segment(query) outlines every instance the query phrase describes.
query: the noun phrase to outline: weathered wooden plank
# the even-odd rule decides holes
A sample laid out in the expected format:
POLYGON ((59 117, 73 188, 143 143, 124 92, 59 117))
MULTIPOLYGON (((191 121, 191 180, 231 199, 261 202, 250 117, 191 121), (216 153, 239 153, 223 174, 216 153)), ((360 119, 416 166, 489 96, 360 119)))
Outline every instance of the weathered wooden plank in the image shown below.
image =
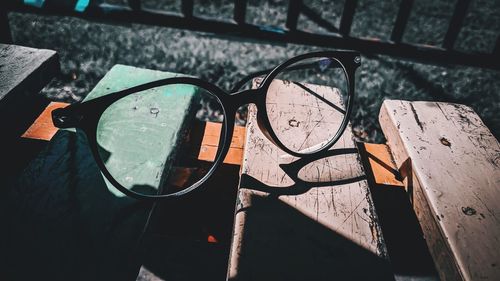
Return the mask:
POLYGON ((400 178, 399 172, 392 158, 389 147, 385 144, 381 144, 363 143, 364 151, 368 160, 369 168, 373 175, 375 184, 380 185, 398 187, 405 187, 400 178))
MULTIPOLYGON (((104 112, 99 121, 97 132, 98 145, 110 155, 106 160, 106 167, 119 183, 131 189, 141 186, 148 189, 150 193, 156 192, 159 188, 175 161, 180 147, 184 141, 184 137, 194 117, 194 106, 198 97, 194 86, 184 85, 170 86, 168 94, 163 94, 164 88, 155 88, 124 98, 125 102, 116 102, 104 112), (153 147, 156 149, 143 149, 146 147, 153 147)), ((84 100, 87 101, 116 91, 152 81, 177 76, 173 73, 149 70, 123 65, 115 65, 84 100)), ((118 196, 126 196, 110 185, 110 190, 118 196)))
POLYGON ((24 80, 31 78, 29 82, 36 82, 37 79, 42 79, 36 86, 45 86, 46 83, 51 80, 56 73, 58 66, 57 55, 55 51, 50 50, 36 49, 12 45, 0 44, 0 56, 1 60, 0 67, 0 101, 6 99, 13 92, 23 86, 29 86, 35 89, 35 85, 24 85, 27 84, 24 80))
POLYGON ((55 51, 36 49, 12 45, 0 44, 0 121, 0 129, 2 132, 2 140, 15 138, 21 135, 49 102, 37 93, 59 72, 59 66, 58 57, 55 51))
POLYGON ((433 102, 413 102, 393 100, 385 100, 380 111, 379 120, 398 167, 407 175, 406 183, 430 250, 442 280, 500 280, 500 222, 499 218, 500 206, 497 201, 500 196, 500 145, 475 112, 469 107, 457 104, 433 102))
POLYGON ((68 103, 56 102, 51 102, 45 109, 37 118, 26 131, 21 137, 40 140, 49 141, 51 140, 58 130, 53 124, 52 119, 51 112, 58 108, 63 108, 69 105, 68 103))
MULTIPOLYGON (((206 122, 205 128, 199 153, 197 159, 212 162, 214 161, 218 148, 220 137, 222 123, 206 122)), ((243 157, 243 152, 245 137, 245 127, 235 125, 233 132, 233 138, 232 138, 229 150, 224 160, 224 164, 241 165, 243 157)))
POLYGON ((399 281, 435 281, 439 280, 438 274, 424 238, 423 233, 405 189, 389 148, 386 144, 361 143, 359 147, 362 160, 367 173, 371 193, 385 240, 395 279, 399 281))
MULTIPOLYGON (((237 200, 228 274, 228 280, 387 280, 393 278, 386 255, 386 249, 367 183, 350 126, 346 130, 337 144, 323 158, 296 169, 291 170, 289 164, 299 159, 286 154, 264 137, 256 123, 256 108, 250 105, 249 112, 244 157, 237 200), (294 182, 292 178, 297 173, 309 183, 294 182)), ((272 91, 290 93, 305 90, 292 83, 282 83, 272 91)), ((329 131, 319 130, 311 138, 321 137, 329 131)), ((329 89, 308 85, 318 91, 332 91, 329 89)), ((280 113, 276 110, 271 118, 278 118, 280 113)), ((286 102, 281 99, 274 102, 286 102)), ((293 93, 303 95, 307 93, 293 93)))

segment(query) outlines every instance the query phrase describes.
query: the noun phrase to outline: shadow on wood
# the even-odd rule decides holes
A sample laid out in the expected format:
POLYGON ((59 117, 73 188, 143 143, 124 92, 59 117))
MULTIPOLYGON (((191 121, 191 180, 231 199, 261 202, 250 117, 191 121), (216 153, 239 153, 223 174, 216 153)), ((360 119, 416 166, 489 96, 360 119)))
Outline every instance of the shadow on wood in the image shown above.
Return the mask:
POLYGON ((155 207, 152 213, 149 225, 141 245, 143 268, 164 280, 224 280, 226 275, 234 215, 233 214, 239 176, 239 166, 225 164, 220 167, 204 185, 201 190, 174 201, 159 202, 155 207))
POLYGON ((409 195, 400 181, 401 176, 391 158, 387 146, 383 145, 360 143, 358 145, 368 179, 373 200, 387 247, 389 257, 391 261, 392 269, 397 280, 413 280, 411 281, 423 280, 430 281, 439 279, 417 218, 410 202, 409 195), (385 168, 385 172, 380 170, 385 168), (377 164, 377 168, 373 167, 377 164))
POLYGON ((251 280, 247 277, 252 275, 252 280, 392 280, 393 276, 388 261, 358 245, 357 241, 353 241, 328 228, 279 199, 268 197, 252 196, 252 206, 239 211, 245 213, 247 223, 260 227, 248 228, 243 235, 243 242, 240 252, 239 258, 247 259, 245 263, 240 263, 235 275, 229 276, 229 280, 251 280))
POLYGON ((17 179, 13 180, 6 188, 0 202, 2 229, 1 236, 2 276, 10 280, 134 280, 139 268, 136 258, 136 247, 147 217, 151 205, 125 197, 117 197, 109 191, 91 154, 84 134, 65 131, 59 131, 43 151, 28 166, 17 179))

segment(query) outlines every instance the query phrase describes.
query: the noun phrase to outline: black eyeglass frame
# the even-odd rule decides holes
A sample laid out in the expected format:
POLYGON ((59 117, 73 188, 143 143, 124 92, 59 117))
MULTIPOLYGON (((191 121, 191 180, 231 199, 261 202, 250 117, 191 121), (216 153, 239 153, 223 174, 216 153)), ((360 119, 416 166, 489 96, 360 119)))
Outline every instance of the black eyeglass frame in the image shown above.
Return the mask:
POLYGON ((239 107, 246 104, 253 103, 257 106, 257 122, 260 129, 269 140, 285 152, 296 157, 310 156, 329 149, 336 143, 343 133, 349 121, 353 106, 355 82, 354 73, 361 63, 360 53, 353 51, 322 51, 303 54, 292 58, 280 64, 268 73, 257 88, 238 91, 231 93, 225 91, 213 84, 197 78, 189 77, 178 77, 161 79, 112 93, 81 103, 73 104, 61 109, 57 109, 52 112, 52 117, 54 125, 59 128, 79 128, 86 134, 92 153, 97 164, 103 174, 110 183, 123 193, 133 198, 141 200, 154 200, 179 197, 187 194, 197 189, 212 175, 222 162, 228 152, 233 133, 236 113, 239 107), (97 128, 100 117, 109 106, 118 100, 132 94, 154 88, 173 84, 189 84, 206 90, 216 98, 221 106, 224 116, 218 150, 213 165, 205 175, 190 187, 170 194, 150 195, 141 194, 128 189, 115 180, 107 169, 98 152, 97 133, 97 128), (275 77, 283 70, 299 61, 314 58, 325 58, 333 59, 343 71, 346 77, 348 92, 346 102, 346 110, 340 128, 329 142, 317 150, 306 153, 299 153, 291 150, 282 143, 274 132, 267 114, 266 103, 266 97, 269 86, 275 77))

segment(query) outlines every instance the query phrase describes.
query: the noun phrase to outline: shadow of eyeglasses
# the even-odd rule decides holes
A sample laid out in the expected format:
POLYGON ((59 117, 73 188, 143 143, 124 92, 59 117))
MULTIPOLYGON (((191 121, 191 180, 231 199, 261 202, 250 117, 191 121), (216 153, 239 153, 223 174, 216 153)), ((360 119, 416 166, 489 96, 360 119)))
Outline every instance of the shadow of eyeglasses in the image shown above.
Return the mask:
POLYGON ((313 188, 336 186, 348 184, 360 181, 367 179, 366 175, 362 169, 353 170, 348 164, 341 167, 334 167, 332 164, 338 163, 347 157, 358 157, 358 152, 357 148, 341 148, 330 150, 317 154, 304 157, 287 164, 279 164, 280 167, 291 180, 295 183, 288 186, 272 186, 262 182, 248 174, 242 173, 240 186, 244 188, 268 193, 270 196, 291 195, 297 195, 305 193, 313 188), (300 174, 305 174, 311 176, 310 170, 317 170, 317 177, 305 178, 300 174), (327 170, 319 171, 320 166, 327 170), (336 157, 338 159, 331 159, 336 157))

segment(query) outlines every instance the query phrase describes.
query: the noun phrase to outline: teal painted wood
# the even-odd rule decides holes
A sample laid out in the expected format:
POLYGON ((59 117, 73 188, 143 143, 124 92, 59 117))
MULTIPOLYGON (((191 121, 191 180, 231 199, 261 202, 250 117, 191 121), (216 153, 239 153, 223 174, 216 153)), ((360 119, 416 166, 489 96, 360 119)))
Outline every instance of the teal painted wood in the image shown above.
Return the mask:
MULTIPOLYGON (((61 129, 49 143, 28 165, 21 174, 0 189, 0 221, 1 225, 0 238, 0 265, 3 278, 7 280, 133 280, 138 273, 141 263, 139 241, 151 208, 151 202, 141 202, 128 197, 117 196, 109 190, 93 158, 86 138, 81 131, 73 132, 61 129)), ((175 74, 117 65, 107 74, 87 97, 89 99, 138 84, 157 79, 174 76, 175 74)), ((179 102, 167 106, 181 111, 179 102)), ((119 120, 122 116, 115 116, 109 122, 119 120)), ((113 143, 121 147, 127 143, 113 143)), ((159 118, 165 108, 160 108, 159 118)))
MULTIPOLYGON (((194 116, 194 107, 199 103, 194 86, 177 85, 155 88, 128 96, 116 102, 104 112, 99 122, 97 133, 97 140, 100 147, 99 151, 109 171, 119 183, 132 190, 152 194, 156 194, 158 189, 169 175, 181 144, 194 116)), ((121 65, 117 65, 112 68, 87 97, 85 101, 140 84, 164 78, 175 77, 174 73, 156 71, 121 65)), ((121 192, 108 183, 109 190, 118 196, 125 196, 121 192)))
POLYGON ((114 92, 135 86, 141 84, 167 78, 176 77, 180 75, 176 73, 153 70, 118 64, 113 66, 86 97, 83 101, 87 101, 114 92))

